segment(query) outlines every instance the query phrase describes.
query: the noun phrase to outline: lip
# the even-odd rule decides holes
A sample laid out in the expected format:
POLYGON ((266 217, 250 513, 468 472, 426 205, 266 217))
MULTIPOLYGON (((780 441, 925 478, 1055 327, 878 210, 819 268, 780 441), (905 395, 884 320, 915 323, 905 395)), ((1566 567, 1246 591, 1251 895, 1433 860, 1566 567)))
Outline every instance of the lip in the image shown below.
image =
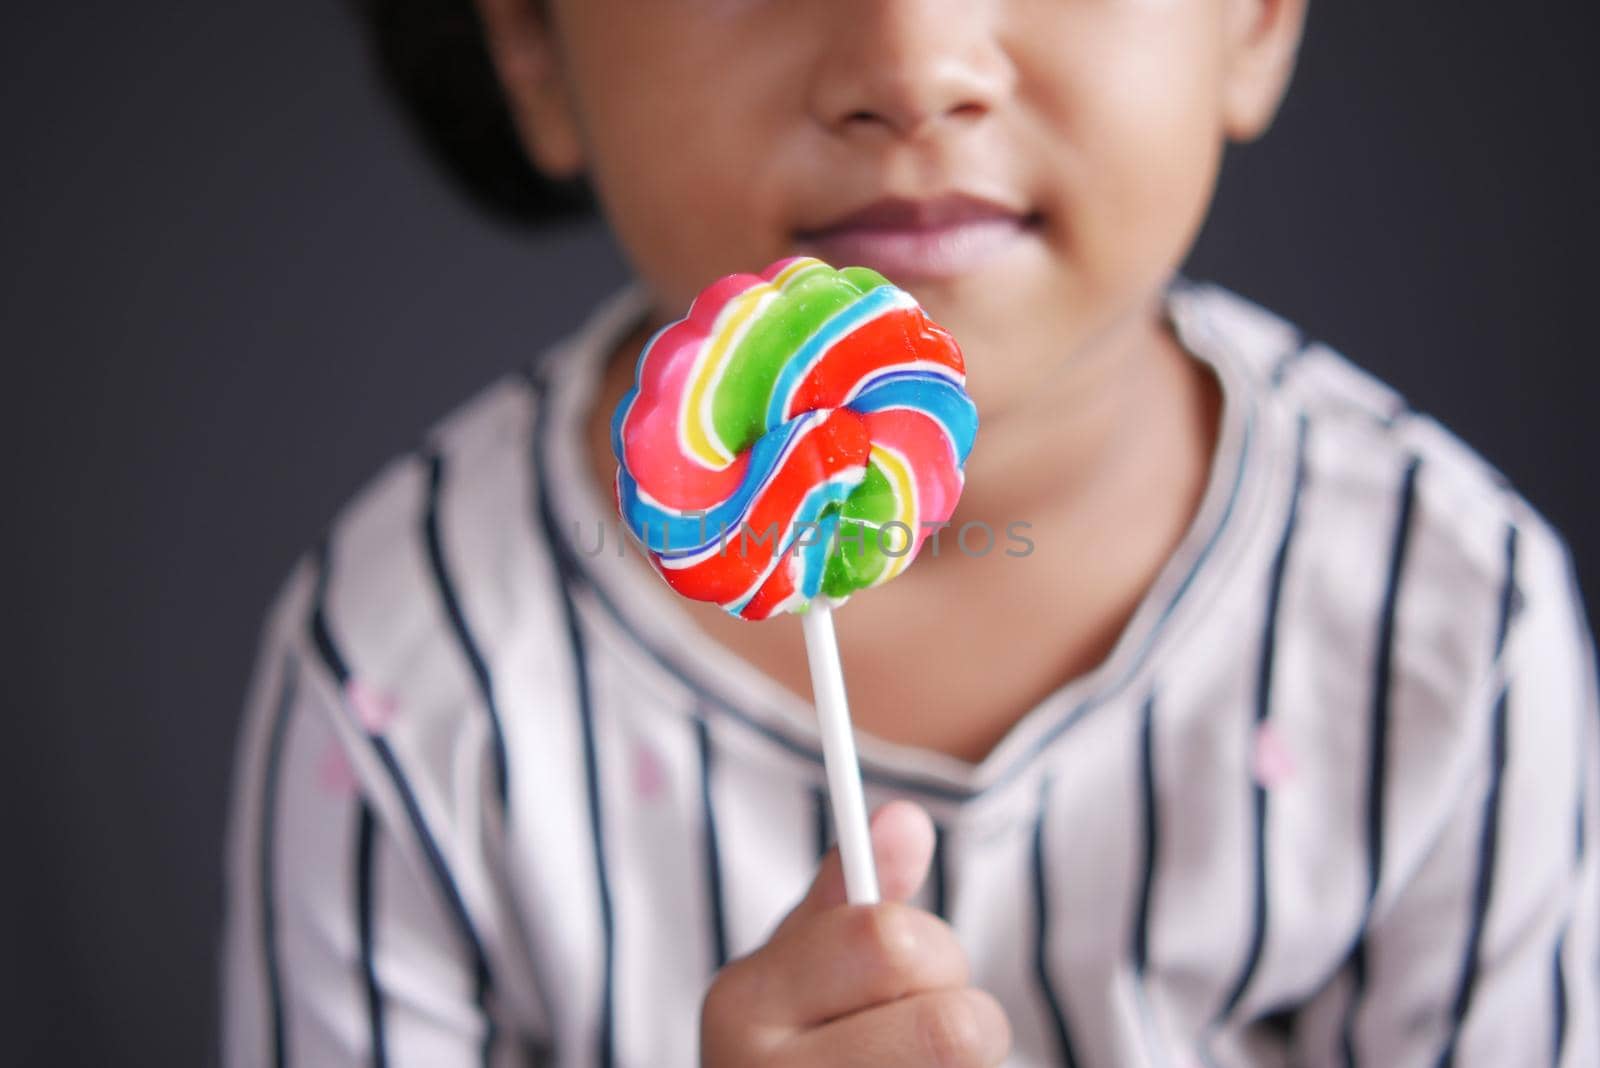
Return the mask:
POLYGON ((948 279, 968 274, 1026 239, 1038 224, 1034 215, 985 199, 964 194, 952 194, 925 199, 883 198, 817 227, 796 232, 797 251, 816 256, 836 266, 856 265, 869 267, 898 283, 919 280, 948 279))

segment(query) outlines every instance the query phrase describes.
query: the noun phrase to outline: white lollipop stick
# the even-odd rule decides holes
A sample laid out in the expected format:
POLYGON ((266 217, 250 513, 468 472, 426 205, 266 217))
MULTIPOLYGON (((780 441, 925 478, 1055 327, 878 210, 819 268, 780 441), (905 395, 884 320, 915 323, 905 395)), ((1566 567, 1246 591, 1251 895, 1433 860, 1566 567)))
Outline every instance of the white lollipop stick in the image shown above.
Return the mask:
POLYGON ((829 608, 818 599, 801 615, 816 706, 818 713, 831 806, 842 859, 847 901, 851 904, 877 904, 880 899, 859 766, 854 743, 836 637, 829 608))

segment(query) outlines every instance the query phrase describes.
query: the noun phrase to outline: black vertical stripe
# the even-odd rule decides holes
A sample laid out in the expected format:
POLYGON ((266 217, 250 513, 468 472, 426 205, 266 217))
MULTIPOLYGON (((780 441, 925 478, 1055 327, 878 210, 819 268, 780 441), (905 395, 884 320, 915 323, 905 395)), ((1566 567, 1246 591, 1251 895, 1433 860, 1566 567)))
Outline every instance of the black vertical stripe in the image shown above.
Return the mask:
POLYGON ((930 879, 932 913, 949 923, 949 885, 947 865, 948 832, 942 823, 934 822, 934 847, 931 862, 930 879))
POLYGON ((282 754, 298 682, 298 660, 286 655, 281 670, 281 677, 267 748, 262 789, 258 849, 261 939, 268 999, 272 1064, 279 1068, 286 1064, 285 1015, 277 940, 276 884, 275 873, 277 804, 282 754))
POLYGON ((474 1000, 480 1011, 485 1029, 481 1052, 487 1065, 496 1037, 496 1027, 488 1008, 491 979, 487 957, 460 892, 434 836, 428 828, 418 802, 405 777, 391 746, 382 736, 369 735, 369 739, 394 784, 432 872, 444 895, 448 907, 470 955, 474 978, 474 1000))
POLYGON ((1051 783, 1047 778, 1041 786, 1038 812, 1034 829, 1032 847, 1032 879, 1037 931, 1034 959, 1035 973, 1057 1042, 1060 1063, 1068 1068, 1076 1068, 1077 1062, 1070 1030, 1062 1002, 1051 975, 1049 946, 1051 926, 1048 885, 1045 863, 1044 832, 1051 783))
MULTIPOLYGON (((1146 1054, 1152 1064, 1166 1064, 1168 1057, 1166 1044, 1160 1033, 1144 981, 1149 965, 1150 921, 1160 842, 1160 816, 1155 772, 1154 735, 1155 697, 1153 693, 1146 697, 1141 709, 1138 761, 1139 788, 1141 803, 1141 844, 1140 871, 1131 942, 1135 990, 1146 1042, 1146 1054)), ((1209 1049, 1202 1042, 1199 1052, 1207 1066, 1212 1063, 1209 1049)))
MULTIPOLYGON (((1491 898, 1499 827, 1499 802, 1506 758, 1508 690, 1503 688, 1493 710, 1488 791, 1485 799, 1470 923, 1452 1006, 1449 1033, 1438 1063, 1441 1067, 1453 1064, 1461 1029, 1470 1006, 1477 976, 1482 934, 1491 898)), ((1496 660, 1502 656, 1510 624, 1517 587, 1516 567, 1518 540, 1518 528, 1510 524, 1506 530, 1504 572, 1494 642, 1496 660)))
MULTIPOLYGON (((1570 919, 1563 927, 1553 954, 1553 1064, 1559 1064, 1565 1047, 1570 993, 1567 986, 1564 961, 1566 943, 1570 926, 1570 919)), ((1589 722, 1580 722, 1579 729, 1577 795, 1573 860, 1575 874, 1581 872, 1585 856, 1586 816, 1589 758, 1591 751, 1589 722)), ((1573 592, 1575 597, 1579 596, 1574 587, 1573 592)))
POLYGON ((1568 995, 1563 964, 1563 958, 1567 932, 1564 928, 1553 955, 1553 996, 1552 1065, 1559 1065, 1565 1048, 1568 1008, 1568 995))
MULTIPOLYGON (((574 685, 583 739, 588 811, 591 832, 602 939, 602 985, 596 1059, 601 1068, 611 1068, 615 1061, 615 918, 607 865, 594 718, 586 645, 574 598, 573 584, 581 578, 563 555, 557 554, 557 577, 574 674, 574 685)), ((560 539, 545 481, 538 478, 536 507, 546 544, 555 547, 560 539)))
MULTIPOLYGON (((1371 913, 1381 881, 1384 843, 1384 799, 1387 775, 1391 689, 1398 598, 1410 540, 1420 459, 1413 457, 1408 463, 1402 479, 1384 592, 1380 611, 1373 680, 1366 813, 1368 884, 1363 929, 1371 913)), ((1356 1017, 1368 979, 1367 945, 1364 931, 1351 954, 1352 988, 1341 1029, 1341 1042, 1347 1066, 1356 1064, 1354 1033, 1356 1017)))
POLYGON ((1360 997, 1364 993, 1367 981, 1367 967, 1366 944, 1364 939, 1357 943, 1351 957, 1351 984, 1350 999, 1346 1007, 1340 1038, 1341 1051, 1347 1068, 1354 1068, 1356 1061, 1354 1033, 1355 1015, 1359 1006, 1360 997))
POLYGON ((496 791, 504 815, 506 806, 508 777, 506 747, 492 677, 485 659, 468 625, 447 565, 442 540, 439 510, 444 474, 444 461, 440 454, 431 451, 425 458, 429 473, 424 522, 424 532, 431 572, 457 641, 469 665, 483 702, 490 726, 492 753, 496 777, 496 791))
POLYGON ((356 871, 356 903, 360 962, 367 1006, 372 1064, 377 1068, 384 1068, 388 1064, 385 1031, 385 1007, 383 991, 376 975, 374 945, 375 823, 373 812, 369 805, 363 802, 359 805, 356 871))
POLYGON ((1406 468, 1402 483, 1400 502, 1382 607, 1372 694, 1372 730, 1370 740, 1370 771, 1367 807, 1369 902, 1375 898, 1380 883, 1384 838, 1384 799, 1388 749, 1388 734, 1398 598, 1410 539, 1420 461, 1414 458, 1406 468))
MULTIPOLYGON (((492 982, 486 954, 457 885, 394 751, 383 735, 368 731, 361 725, 373 750, 383 766, 406 812, 408 820, 470 957, 474 980, 474 999, 484 1022, 483 1059, 487 1065, 496 1037, 496 1026, 487 1006, 492 982)), ((312 639, 326 668, 343 688, 351 681, 351 671, 332 634, 326 611, 326 597, 331 575, 331 548, 326 538, 318 548, 318 565, 310 624, 312 639)))
POLYGON ((1142 842, 1141 875, 1135 913, 1132 953, 1136 978, 1142 982, 1149 960, 1149 926, 1157 860, 1160 841, 1160 829, 1154 763, 1153 726, 1154 696, 1150 695, 1143 704, 1140 734, 1139 769, 1142 806, 1142 842))
POLYGON ((714 756, 707 723, 703 716, 696 714, 695 723, 701 766, 701 799, 702 803, 707 886, 709 901, 709 921, 712 938, 712 958, 714 969, 719 970, 728 962, 728 956, 723 884, 718 833, 711 785, 714 756))
MULTIPOLYGON (((1265 608, 1256 691, 1254 730, 1259 731, 1267 721, 1272 709, 1271 697, 1281 596, 1291 544, 1295 533, 1306 473, 1307 419, 1302 415, 1298 423, 1295 467, 1286 520, 1271 568, 1265 608)), ((1266 831, 1268 799, 1266 786, 1257 780, 1252 787, 1253 824, 1252 920, 1245 960, 1212 1026, 1217 1026, 1234 1012, 1244 995, 1259 965, 1269 916, 1269 899, 1267 887, 1267 838, 1266 831)))
POLYGON ((325 538, 317 548, 317 569, 310 626, 313 643, 322 661, 341 687, 348 683, 350 676, 349 668, 332 636, 325 610, 325 603, 331 568, 331 545, 325 538))
POLYGON ((1478 964, 1483 930, 1491 898, 1499 827, 1499 806, 1504 768, 1507 757, 1507 720, 1508 690, 1502 689, 1494 709, 1489 787, 1485 801, 1470 925, 1464 957, 1452 1006, 1449 1036, 1437 1062, 1441 1068, 1453 1065, 1462 1026, 1470 1007, 1478 973, 1478 964))
POLYGON ((831 846, 831 821, 828 796, 826 790, 820 786, 812 788, 815 850, 819 860, 826 855, 831 846))
POLYGON ((1514 610, 1518 597, 1517 562, 1519 531, 1515 525, 1508 525, 1505 536, 1504 549, 1504 563, 1505 573, 1499 603, 1495 642, 1495 656, 1499 659, 1503 654, 1514 610))
MULTIPOLYGON (((1586 823, 1586 814, 1585 810, 1586 792, 1583 785, 1587 778, 1587 769, 1580 769, 1580 785, 1578 809, 1576 819, 1575 862, 1581 866, 1585 853, 1586 823)), ((1581 753, 1588 753, 1588 745, 1580 746, 1581 753)), ((1580 765, 1583 759, 1580 755, 1580 765)))

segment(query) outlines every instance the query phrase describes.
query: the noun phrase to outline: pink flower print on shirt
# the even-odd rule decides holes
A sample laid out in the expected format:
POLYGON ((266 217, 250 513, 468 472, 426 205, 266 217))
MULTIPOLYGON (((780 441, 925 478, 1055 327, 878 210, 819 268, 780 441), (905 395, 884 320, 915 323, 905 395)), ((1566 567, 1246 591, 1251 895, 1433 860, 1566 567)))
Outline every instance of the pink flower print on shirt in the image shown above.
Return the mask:
POLYGON ((337 740, 330 740, 318 764, 317 779, 320 788, 327 794, 338 797, 348 797, 354 795, 357 789, 357 782, 354 770, 343 748, 337 740))
POLYGON ((1292 754, 1272 720, 1265 720, 1255 728, 1252 767, 1254 779, 1262 788, 1270 790, 1279 787, 1293 778, 1296 772, 1295 762, 1292 754))
POLYGON ((382 734, 392 722, 398 710, 398 703, 395 698, 358 678, 352 676, 345 685, 345 696, 360 723, 369 734, 375 735, 382 734))
POLYGON ((647 745, 639 744, 634 747, 633 760, 633 787, 636 798, 641 801, 653 803, 661 799, 667 788, 667 774, 659 755, 647 745))
MULTIPOLYGON (((396 698, 362 679, 352 677, 346 681, 344 691, 345 699, 358 722, 369 735, 376 736, 385 732, 395 719, 399 706, 396 698)), ((355 771, 343 746, 336 739, 329 742, 317 765, 317 782, 323 790, 334 796, 350 796, 356 793, 359 785, 355 771)))

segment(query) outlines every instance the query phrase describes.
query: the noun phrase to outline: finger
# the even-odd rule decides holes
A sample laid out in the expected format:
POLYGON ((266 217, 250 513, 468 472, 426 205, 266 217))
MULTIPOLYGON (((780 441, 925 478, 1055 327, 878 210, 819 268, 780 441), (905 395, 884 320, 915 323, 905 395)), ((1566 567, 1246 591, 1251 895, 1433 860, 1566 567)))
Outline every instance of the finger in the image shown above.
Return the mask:
POLYGON ((935 832, 931 818, 923 808, 909 801, 889 802, 878 810, 872 825, 874 852, 881 895, 884 901, 905 902, 917 894, 928 876, 935 847, 935 832))
MULTIPOLYGON (((921 807, 906 801, 893 801, 879 808, 873 815, 870 825, 873 852, 882 898, 887 901, 905 901, 916 893, 926 878, 934 847, 934 834, 931 820, 921 807)), ((780 926, 780 931, 792 921, 844 904, 846 900, 841 860, 836 845, 824 858, 808 891, 780 926)))
POLYGON ((782 1046, 775 1063, 785 1068, 825 1064, 839 1068, 982 1068, 1000 1064, 1010 1052, 1012 1038, 1009 1023, 995 998, 980 990, 965 988, 916 995, 860 1012, 796 1035, 782 1046))
POLYGON ((791 1028, 806 1028, 905 996, 941 989, 960 989, 970 982, 967 958, 950 926, 931 914, 905 904, 892 902, 868 907, 833 908, 797 923, 752 956, 748 963, 762 971, 750 973, 756 993, 750 1008, 755 1020, 791 1028))

